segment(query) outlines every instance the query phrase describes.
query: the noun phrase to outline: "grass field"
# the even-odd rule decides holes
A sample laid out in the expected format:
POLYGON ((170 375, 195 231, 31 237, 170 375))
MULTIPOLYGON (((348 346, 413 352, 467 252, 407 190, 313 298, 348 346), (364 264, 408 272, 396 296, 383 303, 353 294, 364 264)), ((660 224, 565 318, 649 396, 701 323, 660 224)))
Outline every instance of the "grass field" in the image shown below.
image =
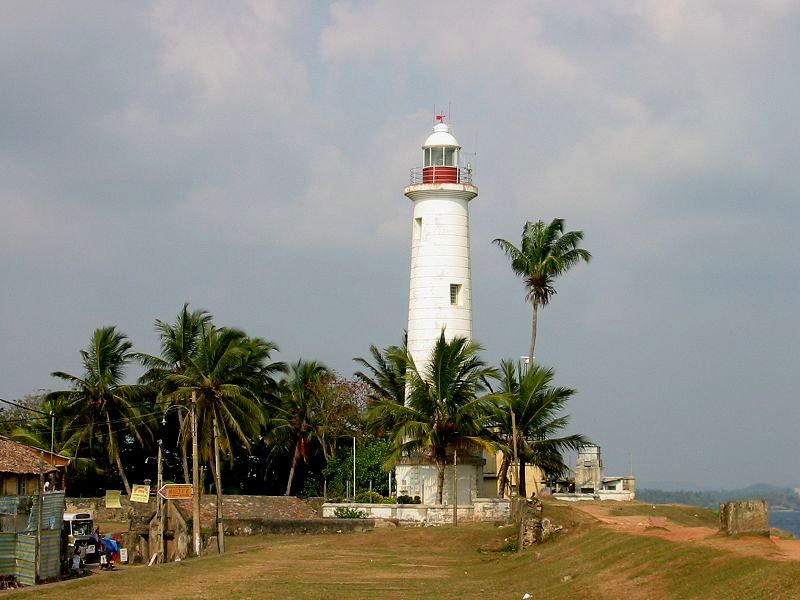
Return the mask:
POLYGON ((677 524, 689 527, 706 527, 717 528, 719 524, 719 517, 717 513, 709 509, 686 505, 666 505, 658 504, 654 505, 643 503, 624 503, 616 502, 609 514, 615 516, 641 516, 664 517, 677 524))
POLYGON ((498 552, 514 534, 513 528, 487 525, 464 525, 459 527, 382 529, 356 534, 228 538, 230 552, 156 567, 122 567, 119 571, 5 594, 23 598, 77 598, 113 595, 124 599, 239 598, 357 598, 465 598, 520 599, 525 592, 533 593, 535 599, 659 599, 674 598, 779 599, 800 597, 800 563, 751 557, 707 547, 618 532, 597 526, 596 520, 570 507, 547 505, 545 515, 566 527, 560 539, 518 554, 498 552))

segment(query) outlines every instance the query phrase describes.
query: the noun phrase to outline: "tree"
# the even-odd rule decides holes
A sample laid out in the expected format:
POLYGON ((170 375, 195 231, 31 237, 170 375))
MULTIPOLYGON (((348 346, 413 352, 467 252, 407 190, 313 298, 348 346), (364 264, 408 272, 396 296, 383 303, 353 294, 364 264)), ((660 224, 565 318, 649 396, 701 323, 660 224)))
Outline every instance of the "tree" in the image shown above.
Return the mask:
POLYGON ((355 371, 354 376, 369 387, 369 400, 373 402, 377 401, 386 400, 399 404, 403 404, 405 400, 406 386, 406 375, 408 360, 408 354, 405 343, 401 346, 390 346, 381 351, 374 345, 370 346, 373 363, 359 356, 353 359, 367 371, 355 371))
POLYGON ((527 222, 523 228, 521 244, 519 248, 507 240, 498 238, 493 240, 511 260, 511 266, 514 273, 523 278, 527 299, 532 305, 532 322, 531 339, 528 356, 528 364, 533 365, 536 340, 538 313, 539 308, 547 305, 556 291, 554 285, 555 279, 570 270, 573 266, 582 261, 589 263, 592 257, 589 251, 578 247, 583 238, 583 231, 571 231, 564 233, 564 219, 554 219, 549 225, 541 221, 527 222))
POLYGON ((98 472, 98 466, 91 456, 75 456, 82 428, 75 429, 68 427, 67 423, 72 418, 65 399, 46 398, 46 393, 27 395, 16 403, 53 416, 53 419, 21 409, 14 413, 10 413, 6 425, 15 427, 2 432, 14 440, 36 448, 48 449, 52 446, 54 452, 71 458, 69 467, 76 473, 98 472))
POLYGON ((324 380, 330 372, 326 366, 316 361, 299 360, 290 366, 287 377, 279 384, 279 404, 271 423, 271 436, 280 446, 291 449, 291 460, 285 495, 290 495, 297 465, 300 459, 308 461, 311 443, 314 437, 318 419, 322 416, 318 410, 318 394, 324 384, 324 380))
MULTIPOLYGON (((171 392, 165 396, 165 400, 186 405, 193 392, 196 396, 196 403, 199 453, 210 465, 217 495, 218 529, 222 529, 222 488, 220 468, 220 452, 227 452, 232 460, 236 442, 249 449, 251 439, 257 437, 264 422, 263 408, 264 394, 276 386, 272 375, 283 368, 282 363, 267 363, 271 353, 277 349, 276 345, 260 338, 250 338, 238 329, 218 328, 208 321, 203 327, 193 356, 188 356, 183 372, 171 374, 169 378, 171 392)), ((220 532, 218 538, 221 552, 225 550, 220 532)))
POLYGON ((128 385, 122 384, 125 366, 133 359, 132 345, 126 336, 111 326, 95 330, 88 349, 80 351, 85 374, 81 377, 57 370, 51 374, 71 384, 71 389, 51 392, 45 396, 45 402, 62 403, 68 415, 64 428, 77 432, 74 444, 74 455, 79 457, 82 444, 90 447, 97 442, 104 445, 110 463, 114 463, 127 494, 131 489, 120 455, 120 433, 125 432, 142 445, 144 435, 150 435, 150 428, 141 410, 151 393, 150 387, 138 384, 128 385))
MULTIPOLYGON (((161 355, 157 356, 141 353, 135 355, 147 370, 139 382, 153 384, 161 396, 170 393, 171 375, 184 373, 190 361, 197 353, 199 339, 205 326, 211 323, 212 317, 206 310, 197 310, 190 312, 188 303, 184 303, 173 324, 156 319, 154 328, 160 337, 161 355)), ((190 479, 187 455, 188 437, 184 432, 186 428, 185 416, 181 410, 177 413, 179 444, 184 480, 188 484, 190 479)))
POLYGON ((447 341, 443 330, 432 350, 429 362, 423 373, 419 371, 409 355, 407 372, 408 396, 405 403, 398 403, 391 399, 375 400, 368 412, 373 429, 390 431, 390 451, 385 467, 390 468, 403 456, 420 453, 429 457, 436 464, 438 472, 437 489, 437 503, 442 504, 445 472, 448 457, 457 449, 474 450, 480 448, 492 450, 496 447, 487 429, 491 405, 491 397, 477 395, 484 390, 484 380, 496 373, 479 358, 480 346, 460 336, 447 341))
POLYGON ((508 470, 515 444, 519 463, 518 478, 520 496, 527 496, 525 472, 526 463, 539 468, 548 479, 565 476, 570 471, 563 458, 564 451, 575 450, 591 442, 581 434, 560 435, 562 430, 568 425, 569 417, 561 413, 569 399, 576 393, 573 389, 553 386, 554 370, 535 364, 524 370, 523 365, 510 361, 502 361, 499 376, 500 388, 495 399, 494 421, 503 444, 503 459, 498 475, 501 490, 505 490, 508 470), (515 417, 515 440, 512 426, 511 411, 515 417))

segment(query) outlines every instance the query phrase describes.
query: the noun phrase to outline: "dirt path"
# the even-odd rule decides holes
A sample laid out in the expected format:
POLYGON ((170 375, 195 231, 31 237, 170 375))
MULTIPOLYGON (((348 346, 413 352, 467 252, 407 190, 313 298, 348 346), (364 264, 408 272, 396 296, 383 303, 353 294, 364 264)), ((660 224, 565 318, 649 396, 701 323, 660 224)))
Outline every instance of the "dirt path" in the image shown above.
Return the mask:
POLYGON ((691 527, 678 524, 663 517, 649 517, 644 515, 628 516, 611 515, 612 505, 590 502, 576 503, 575 508, 596 518, 606 527, 633 534, 651 536, 677 542, 695 543, 750 556, 757 556, 771 560, 790 561, 800 561, 800 540, 785 540, 774 536, 766 537, 754 536, 750 537, 730 538, 719 535, 716 529, 708 527, 691 527))

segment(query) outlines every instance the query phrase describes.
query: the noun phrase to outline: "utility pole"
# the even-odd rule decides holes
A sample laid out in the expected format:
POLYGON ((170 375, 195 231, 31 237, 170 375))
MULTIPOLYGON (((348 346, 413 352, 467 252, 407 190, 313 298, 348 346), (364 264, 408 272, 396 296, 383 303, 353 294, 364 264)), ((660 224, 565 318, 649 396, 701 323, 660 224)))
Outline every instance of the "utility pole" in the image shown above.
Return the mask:
POLYGON ((191 404, 191 419, 192 441, 192 474, 193 496, 192 500, 193 542, 196 556, 201 556, 201 545, 200 498, 199 475, 198 437, 197 428, 196 401, 196 393, 192 391, 191 404))
POLYGON ((41 563, 42 545, 41 541, 43 502, 44 482, 44 463, 43 458, 40 453, 39 472, 38 484, 39 484, 37 503, 37 524, 35 544, 35 575, 34 579, 37 584, 41 576, 41 563))
MULTIPOLYGON (((157 510, 159 522, 158 547, 157 550, 157 562, 164 562, 163 548, 164 546, 164 524, 163 505, 164 501, 161 496, 157 491, 156 496, 157 500, 157 510)), ((157 490, 161 489, 163 485, 162 439, 158 439, 157 471, 157 490)))
POLYGON ((353 498, 355 501, 356 489, 356 438, 354 435, 353 440, 353 498))

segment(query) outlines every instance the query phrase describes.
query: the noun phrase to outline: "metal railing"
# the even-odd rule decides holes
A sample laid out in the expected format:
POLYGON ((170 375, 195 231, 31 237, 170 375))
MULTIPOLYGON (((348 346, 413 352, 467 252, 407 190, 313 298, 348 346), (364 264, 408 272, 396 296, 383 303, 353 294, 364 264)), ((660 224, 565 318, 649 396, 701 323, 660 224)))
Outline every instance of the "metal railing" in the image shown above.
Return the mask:
POLYGON ((472 169, 467 167, 439 166, 431 166, 427 167, 415 167, 410 170, 410 184, 413 185, 427 183, 436 184, 443 183, 472 184, 472 169))

